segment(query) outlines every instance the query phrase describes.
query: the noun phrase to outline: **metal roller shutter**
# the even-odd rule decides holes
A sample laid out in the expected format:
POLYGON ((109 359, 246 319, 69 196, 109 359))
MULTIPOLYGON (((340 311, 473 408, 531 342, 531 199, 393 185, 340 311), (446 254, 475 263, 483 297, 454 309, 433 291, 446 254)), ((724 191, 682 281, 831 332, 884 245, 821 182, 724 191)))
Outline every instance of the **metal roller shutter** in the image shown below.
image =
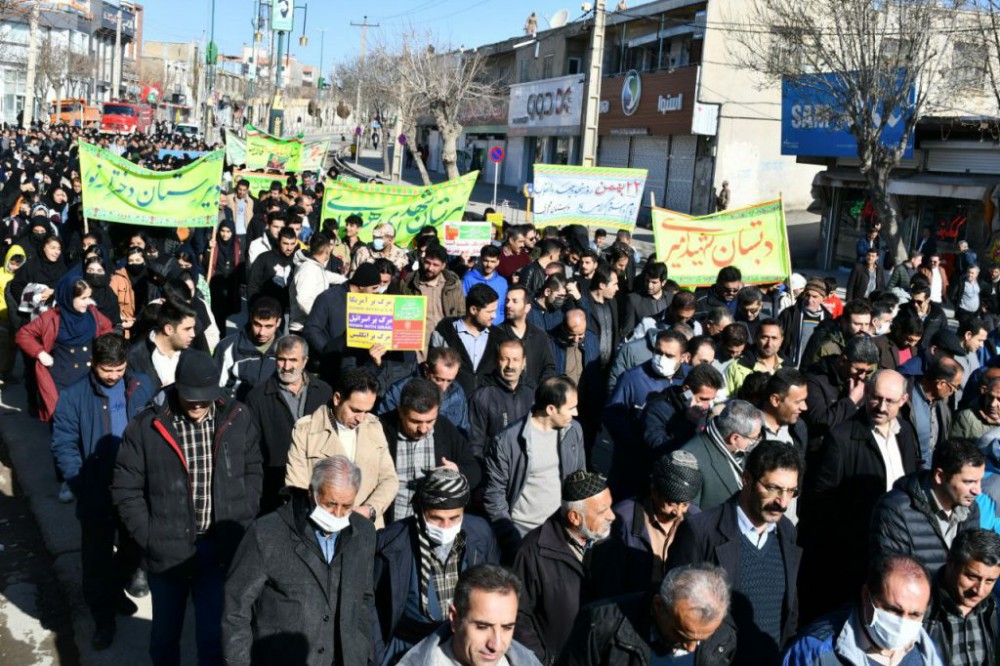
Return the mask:
POLYGON ((928 151, 927 158, 927 171, 953 173, 990 174, 1000 174, 1000 151, 992 150, 970 150, 962 148, 955 149, 933 148, 928 151))
POLYGON ((640 136, 633 139, 630 167, 648 170, 642 205, 645 206, 649 204, 649 193, 654 192, 657 206, 662 206, 664 201, 664 193, 666 185, 670 137, 658 137, 640 136))
POLYGON ((689 213, 691 204, 694 181, 697 141, 697 137, 692 135, 679 135, 672 137, 666 195, 666 208, 680 212, 689 213))
POLYGON ((630 141, 628 136, 605 136, 600 138, 598 154, 598 166, 623 168, 628 167, 630 141))

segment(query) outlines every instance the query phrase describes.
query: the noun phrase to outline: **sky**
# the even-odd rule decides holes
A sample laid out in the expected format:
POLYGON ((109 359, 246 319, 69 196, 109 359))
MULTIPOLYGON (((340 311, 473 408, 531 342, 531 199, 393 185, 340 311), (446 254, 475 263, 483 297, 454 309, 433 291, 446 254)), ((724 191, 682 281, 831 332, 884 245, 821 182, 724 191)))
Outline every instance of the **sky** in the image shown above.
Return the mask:
MULTIPOLYGON (((298 38, 302 31, 303 11, 297 8, 291 55, 306 64, 319 65, 321 56, 321 30, 325 29, 323 55, 327 72, 337 63, 358 55, 360 48, 360 29, 349 24, 362 23, 367 9, 369 23, 381 26, 369 29, 369 44, 378 39, 389 41, 406 31, 408 27, 420 32, 427 32, 441 45, 473 47, 498 41, 521 34, 525 20, 533 10, 538 14, 540 30, 548 27, 544 17, 554 15, 560 8, 569 10, 571 19, 581 16, 579 0, 377 0, 373 2, 345 2, 341 0, 296 0, 296 5, 308 4, 306 31, 309 42, 307 47, 299 47, 298 38)), ((212 2, 208 0, 138 0, 144 7, 144 39, 158 41, 208 40, 212 2)), ((216 40, 223 54, 240 54, 243 45, 251 44, 255 0, 215 0, 215 26, 216 40)))

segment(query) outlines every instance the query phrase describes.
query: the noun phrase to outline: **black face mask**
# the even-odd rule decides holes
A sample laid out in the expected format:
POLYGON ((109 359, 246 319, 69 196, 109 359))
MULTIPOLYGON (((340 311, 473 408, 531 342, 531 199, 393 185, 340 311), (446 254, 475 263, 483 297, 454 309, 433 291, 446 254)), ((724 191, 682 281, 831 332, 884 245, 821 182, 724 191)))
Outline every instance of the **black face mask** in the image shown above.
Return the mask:
POLYGON ((107 287, 109 283, 109 277, 105 274, 85 274, 85 280, 93 289, 107 287))
POLYGON ((146 266, 142 264, 126 264, 126 270, 129 275, 133 277, 138 277, 144 274, 146 266))

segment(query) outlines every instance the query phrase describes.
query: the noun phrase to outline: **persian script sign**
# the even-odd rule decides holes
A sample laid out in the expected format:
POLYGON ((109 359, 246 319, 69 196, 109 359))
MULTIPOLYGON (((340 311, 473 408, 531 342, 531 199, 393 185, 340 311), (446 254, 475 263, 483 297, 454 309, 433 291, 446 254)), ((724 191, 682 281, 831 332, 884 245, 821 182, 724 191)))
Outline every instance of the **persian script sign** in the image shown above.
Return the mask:
POLYGON ((323 218, 334 217, 342 224, 348 215, 357 214, 365 221, 359 236, 364 243, 370 241, 373 227, 386 223, 392 224, 396 230, 396 245, 406 247, 423 226, 443 227, 445 223, 461 221, 478 174, 471 172, 457 179, 426 187, 347 182, 342 180, 327 180, 323 199, 323 218))
POLYGON ((223 151, 215 151, 180 169, 172 171, 153 171, 138 166, 115 154, 88 143, 80 141, 80 154, 83 206, 84 216, 115 222, 160 227, 210 227, 216 224, 218 217, 224 155, 223 151))
POLYGON ((647 173, 646 169, 634 169, 536 164, 534 168, 534 203, 533 220, 538 228, 553 225, 582 224, 630 230, 634 229, 641 204, 647 173))
POLYGON ((347 326, 346 343, 348 347, 367 349, 377 345, 382 345, 388 350, 404 350, 419 351, 424 349, 426 318, 426 296, 406 296, 357 293, 349 292, 347 296, 347 326))
POLYGON ((693 217, 665 209, 653 208, 652 217, 657 259, 666 263, 671 278, 685 286, 706 286, 714 283, 720 269, 727 266, 737 266, 741 271, 746 284, 774 283, 787 280, 791 273, 790 255, 782 203, 780 199, 774 201, 699 217, 693 217))

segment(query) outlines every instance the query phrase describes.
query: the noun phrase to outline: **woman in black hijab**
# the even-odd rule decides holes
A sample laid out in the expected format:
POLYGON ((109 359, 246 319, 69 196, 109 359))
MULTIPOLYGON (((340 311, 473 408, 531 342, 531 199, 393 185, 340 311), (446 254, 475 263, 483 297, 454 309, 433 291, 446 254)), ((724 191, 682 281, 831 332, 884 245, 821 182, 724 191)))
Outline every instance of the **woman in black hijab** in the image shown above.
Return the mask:
POLYGON ((60 278, 67 272, 68 268, 62 259, 62 252, 63 248, 61 239, 57 236, 50 234, 39 244, 39 248, 34 254, 28 253, 28 258, 23 266, 17 273, 9 286, 12 298, 15 303, 20 304, 26 287, 30 285, 43 285, 50 291, 46 300, 52 296, 54 289, 60 278))
POLYGON ((235 226, 231 220, 227 219, 220 223, 216 237, 214 261, 209 285, 211 297, 212 311, 221 335, 225 336, 227 318, 239 312, 241 307, 239 288, 239 267, 242 249, 235 231, 235 226))

